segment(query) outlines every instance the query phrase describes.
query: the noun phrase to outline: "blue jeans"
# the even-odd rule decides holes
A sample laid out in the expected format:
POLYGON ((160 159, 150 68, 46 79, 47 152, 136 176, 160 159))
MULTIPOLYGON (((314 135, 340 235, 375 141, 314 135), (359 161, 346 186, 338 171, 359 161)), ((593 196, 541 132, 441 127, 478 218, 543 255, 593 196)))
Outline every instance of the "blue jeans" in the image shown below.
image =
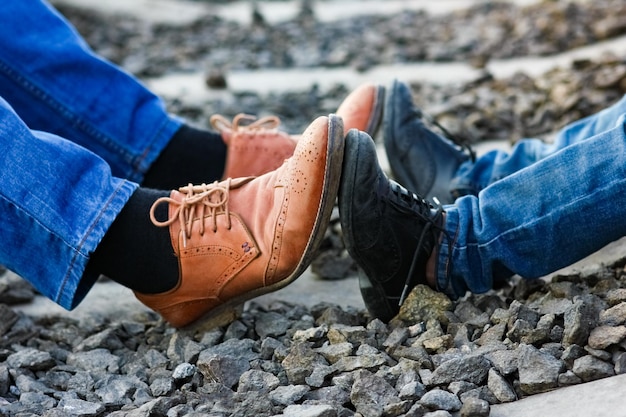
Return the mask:
POLYGON ((453 183, 468 194, 446 207, 445 233, 439 252, 437 267, 437 283, 439 288, 455 299, 469 291, 480 294, 492 288, 495 282, 505 280, 516 274, 526 278, 537 278, 569 265, 626 235, 626 96, 616 104, 596 114, 569 125, 560 131, 551 146, 533 138, 522 140, 509 152, 494 151, 483 156, 474 163, 466 162, 459 169, 453 183))
POLYGON ((145 88, 133 77, 95 55, 67 22, 50 6, 42 0, 5 1, 0 9, 0 239, 0 263, 31 282, 41 293, 67 309, 75 308, 98 278, 83 274, 89 257, 148 169, 181 125, 181 121, 168 115, 161 100, 145 88))

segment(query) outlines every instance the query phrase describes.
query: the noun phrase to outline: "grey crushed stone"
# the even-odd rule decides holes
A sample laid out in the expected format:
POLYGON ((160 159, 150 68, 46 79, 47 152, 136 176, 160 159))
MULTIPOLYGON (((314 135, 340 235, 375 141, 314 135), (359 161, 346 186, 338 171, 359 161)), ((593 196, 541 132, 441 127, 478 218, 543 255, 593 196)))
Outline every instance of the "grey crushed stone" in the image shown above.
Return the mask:
MULTIPOLYGON (((30 285, 0 270, 0 414, 10 416, 211 416, 394 416, 446 417, 459 410, 462 416, 487 416, 490 405, 626 372, 626 259, 587 272, 556 276, 550 281, 514 281, 484 295, 470 295, 454 303, 421 287, 416 289, 400 316, 388 324, 372 318, 364 311, 325 304, 309 307, 279 303, 267 308, 251 303, 241 318, 227 326, 200 334, 172 330, 155 315, 78 320, 56 317, 31 318, 12 310, 11 305, 28 302, 36 295, 30 285)), ((277 27, 247 28, 206 17, 185 30, 160 25, 154 27, 123 17, 111 19, 72 8, 63 9, 95 49, 141 77, 201 68, 199 62, 232 62, 220 71, 247 67, 352 66, 363 69, 392 60, 407 62, 438 59, 483 61, 500 56, 520 56, 530 53, 546 54, 626 33, 626 28, 617 18, 624 2, 606 0, 565 7, 559 2, 542 3, 541 8, 518 9, 511 5, 479 8, 439 19, 407 13, 387 18, 353 21, 325 31, 290 22, 277 27), (518 27, 519 38, 502 40, 498 30, 485 34, 470 32, 478 23, 518 27), (390 34, 375 47, 364 49, 362 41, 372 42, 357 26, 384 28, 378 32, 390 34), (253 32, 259 36, 251 51, 235 36, 253 32), (315 30, 327 38, 308 46, 307 30, 315 30), (345 55, 329 49, 337 37, 345 38, 345 55), (273 43, 266 41, 287 30, 294 35, 273 43), (458 28, 450 39, 443 39, 446 25, 458 28), (407 49, 401 39, 415 39, 415 50, 407 49), (184 43, 182 53, 162 53, 184 43), (550 25, 537 15, 551 16, 550 25), (264 55, 261 50, 271 44, 273 49, 264 55), (207 47, 214 40, 224 47, 207 47), (574 35, 566 28, 580 28, 574 35), (413 25, 422 32, 410 32, 413 25)), ((412 84, 417 104, 470 144, 486 139, 508 139, 549 134, 561 126, 606 107, 626 92, 626 65, 621 58, 608 55, 597 61, 584 60, 533 78, 522 73, 500 80, 487 73, 475 82, 459 85, 412 84)), ((264 96, 252 93, 234 95, 231 99, 190 106, 182 99, 167 101, 168 109, 206 127, 211 114, 264 113, 278 114, 289 131, 300 132, 316 115, 332 113, 348 91, 342 86, 323 93, 316 89, 264 96)), ((336 216, 312 268, 328 279, 339 279, 356 271, 345 255, 336 216)))

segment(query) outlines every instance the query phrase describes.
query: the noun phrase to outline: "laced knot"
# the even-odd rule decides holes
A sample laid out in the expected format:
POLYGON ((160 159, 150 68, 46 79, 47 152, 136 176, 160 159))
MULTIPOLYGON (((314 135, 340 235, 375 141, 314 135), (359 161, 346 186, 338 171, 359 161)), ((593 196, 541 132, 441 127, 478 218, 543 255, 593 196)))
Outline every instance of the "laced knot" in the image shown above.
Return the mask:
POLYGON ((445 232, 441 225, 441 222, 444 211, 442 205, 436 197, 433 198, 435 206, 398 184, 390 180, 392 190, 396 196, 413 208, 419 222, 423 224, 422 228, 406 279, 404 287, 398 305, 401 306, 406 299, 410 290, 414 287, 415 273, 420 253, 424 250, 431 252, 426 245, 429 234, 435 241, 437 238, 436 231, 445 232))
MULTIPOLYGON (((176 221, 179 221, 183 234, 183 245, 186 246, 186 242, 191 236, 193 221, 198 218, 203 219, 208 215, 212 221, 212 231, 217 232, 217 215, 224 212, 227 223, 228 230, 231 226, 229 206, 229 193, 231 186, 231 180, 230 178, 222 182, 215 182, 209 185, 205 184, 197 185, 190 184, 184 187, 178 189, 185 196, 179 201, 169 197, 162 197, 155 201, 150 210, 150 219, 157 227, 165 227, 170 225, 176 221), (167 220, 163 221, 159 221, 155 216, 155 211, 156 207, 164 203, 170 204, 176 207, 167 220)), ((199 232, 202 236, 205 231, 205 222, 200 220, 199 225, 200 229, 199 232)))
POLYGON ((276 116, 269 116, 258 118, 255 116, 241 113, 235 116, 231 122, 222 115, 211 115, 210 122, 213 128, 220 132, 227 130, 231 130, 236 131, 242 129, 252 130, 273 129, 277 129, 280 124, 280 119, 276 116))

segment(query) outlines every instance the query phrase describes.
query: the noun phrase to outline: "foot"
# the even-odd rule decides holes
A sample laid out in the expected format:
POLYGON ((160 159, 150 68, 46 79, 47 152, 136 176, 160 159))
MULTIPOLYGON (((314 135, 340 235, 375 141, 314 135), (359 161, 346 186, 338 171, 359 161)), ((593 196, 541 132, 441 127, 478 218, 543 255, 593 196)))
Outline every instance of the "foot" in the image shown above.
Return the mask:
MULTIPOLYGON (((282 165, 285 159, 291 157, 300 137, 279 130, 280 120, 277 116, 269 116, 258 119, 254 116, 245 114, 239 114, 231 121, 220 115, 213 115, 210 120, 212 127, 220 133, 227 148, 226 163, 222 179, 262 175, 276 169, 282 165)), ((354 128, 374 136, 380 124, 384 102, 384 87, 371 83, 365 83, 350 93, 342 103, 337 110, 336 115, 342 119, 345 133, 354 128)))
POLYGON ((298 142, 298 138, 279 130, 280 120, 275 116, 270 116, 258 119, 254 116, 239 113, 231 122, 220 115, 213 115, 210 120, 211 126, 220 133, 227 149, 225 168, 222 178, 236 178, 261 175, 274 170, 281 166, 285 160, 292 156, 298 142))
POLYGON ((443 204, 448 204, 454 202, 454 197, 450 188, 451 181, 460 165, 467 160, 474 157, 470 149, 469 154, 451 140, 435 133, 426 126, 427 116, 414 106, 409 85, 395 80, 386 99, 384 121, 384 143, 393 176, 400 183, 432 202, 435 197, 443 204))
POLYGON ((174 327, 186 326, 202 318, 216 325, 224 324, 224 319, 232 319, 234 309, 249 299, 284 287, 297 278, 309 265, 326 231, 337 193, 341 171, 344 143, 341 120, 332 115, 317 119, 308 127, 297 144, 293 156, 277 169, 262 176, 231 179, 209 185, 183 187, 156 202, 150 213, 156 225, 169 227, 171 242, 179 263, 180 277, 177 286, 172 290, 154 295, 135 293, 139 300, 162 315, 174 327), (162 222, 154 218, 154 208, 161 204, 169 204, 169 218, 162 222))
POLYGON ((372 137, 375 135, 380 125, 384 103, 384 97, 385 91, 383 86, 371 83, 364 83, 351 92, 344 100, 337 110, 336 114, 344 120, 344 129, 346 133, 353 128, 367 133, 372 137))
POLYGON ((366 306, 371 315, 387 322, 396 315, 405 297, 416 284, 426 284, 426 263, 438 244, 441 231, 442 209, 436 209, 424 200, 387 178, 379 166, 374 141, 365 133, 352 130, 346 137, 343 171, 339 193, 339 209, 344 242, 349 253, 359 267, 359 280, 361 292, 366 306))

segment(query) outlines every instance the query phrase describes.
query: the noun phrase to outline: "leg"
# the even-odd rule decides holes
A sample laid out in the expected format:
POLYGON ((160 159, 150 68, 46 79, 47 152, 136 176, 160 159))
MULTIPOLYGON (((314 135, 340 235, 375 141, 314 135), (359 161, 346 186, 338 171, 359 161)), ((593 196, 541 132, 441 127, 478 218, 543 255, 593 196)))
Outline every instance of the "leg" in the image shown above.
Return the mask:
POLYGON ((427 119, 420 109, 414 106, 410 88, 407 84, 395 81, 389 91, 385 106, 384 133, 385 146, 394 176, 405 186, 430 200, 435 196, 444 204, 451 203, 461 195, 476 195, 487 186, 568 146, 603 132, 615 126, 621 116, 626 113, 626 96, 614 105, 598 113, 571 124, 559 131, 551 145, 537 139, 525 139, 518 141, 511 152, 492 151, 475 160, 452 141, 436 133, 427 126, 427 119))
POLYGON ((77 305, 97 278, 95 274, 84 274, 88 259, 121 209, 136 188, 136 184, 113 176, 108 164, 96 155, 73 143, 51 134, 29 130, 4 100, 0 99, 0 233, 4 244, 0 246, 0 263, 28 280, 43 294, 67 309, 71 309, 77 305))
POLYGON ((526 278, 536 278, 568 265, 600 249, 607 244, 626 235, 626 224, 623 220, 626 203, 626 136, 623 116, 617 126, 585 140, 579 141, 485 188, 478 196, 463 196, 452 205, 445 206, 444 217, 427 202, 387 178, 379 167, 374 144, 368 136, 352 130, 347 137, 342 182, 339 194, 339 208, 346 247, 360 268, 360 284, 365 303, 372 315, 387 321, 397 314, 405 292, 417 284, 430 284, 431 272, 427 268, 431 261, 434 268, 432 284, 453 298, 461 297, 468 291, 479 293, 491 289, 494 282, 507 279, 516 273, 526 278))
POLYGON ((517 142, 510 153, 502 151, 492 151, 479 158, 474 162, 468 161, 461 164, 452 180, 450 186, 456 195, 476 195, 487 186, 518 171, 554 154, 564 148, 597 135, 614 127, 620 122, 620 118, 626 113, 626 95, 620 101, 598 113, 577 121, 560 130, 551 144, 538 139, 524 139, 517 142))
MULTIPOLYGON (((219 132, 191 128, 166 113, 161 99, 149 91, 131 75, 94 54, 70 24, 44 0, 26 0, 7 4, 0 11, 0 92, 30 128, 50 132, 71 140, 99 155, 109 163, 114 175, 157 188, 175 188, 190 183, 210 182, 220 178, 258 175, 277 169, 293 152, 297 141, 270 125, 259 123, 248 126, 235 122, 231 125, 219 122, 219 132)), ((343 118, 346 127, 373 131, 377 128, 382 106, 383 88, 372 84, 362 86, 347 98, 337 112, 343 118)))
POLYGON ((337 195, 344 145, 341 119, 331 116, 318 118, 306 129, 298 143, 292 157, 276 170, 260 176, 225 180, 215 184, 184 187, 159 200, 152 206, 151 217, 156 225, 168 227, 170 236, 170 252, 175 251, 180 267, 179 283, 170 290, 158 294, 135 292, 140 301, 158 312, 175 327, 185 326, 202 317, 212 324, 224 324, 222 320, 232 318, 233 308, 256 296, 282 288, 298 277, 310 264, 325 234, 337 195), (155 217, 155 208, 167 208, 169 214, 161 220, 155 217))
POLYGON ((45 131, 67 138, 102 157, 111 167, 113 175, 139 182, 181 125, 180 121, 167 115, 161 100, 146 89, 133 77, 95 55, 69 24, 50 6, 43 0, 26 0, 6 3, 0 10, 0 94, 14 109, 30 128, 45 131))
POLYGON ((407 294, 416 284, 426 284, 426 263, 437 244, 442 222, 442 211, 434 208, 420 197, 387 178, 378 163, 376 148, 374 142, 366 133, 351 129, 346 138, 343 169, 338 201, 343 238, 348 251, 359 266, 359 285, 366 306, 372 316, 387 321, 394 317, 407 294))
POLYGON ((438 287, 453 297, 462 296, 466 291, 483 292, 492 288, 493 282, 518 274, 526 278, 536 278, 566 266, 590 254, 626 234, 623 209, 626 205, 626 138, 623 116, 615 127, 566 147, 539 161, 486 187, 478 196, 468 196, 458 199, 453 206, 446 207, 445 235, 440 248, 437 267, 438 287))
POLYGON ((69 310, 79 303, 101 273, 134 290, 138 298, 175 326, 187 325, 205 315, 218 316, 252 297, 281 288, 296 279, 311 262, 325 233, 336 198, 343 151, 343 129, 338 117, 318 118, 304 133, 292 157, 279 168, 262 176, 235 179, 209 185, 190 186, 169 192, 139 188, 136 183, 114 177, 107 163, 96 155, 72 142, 48 133, 29 130, 5 101, 0 100, 0 232, 5 245, 0 247, 0 262, 32 283, 41 293, 69 310))
POLYGON ((96 55, 68 22, 44 0, 27 0, 8 4, 0 10, 0 96, 7 100, 30 128, 52 133, 70 140, 100 156, 110 165, 114 175, 157 188, 174 188, 192 182, 203 182, 219 179, 224 170, 226 146, 219 133, 194 128, 167 114, 163 101, 144 87, 136 78, 96 55))

